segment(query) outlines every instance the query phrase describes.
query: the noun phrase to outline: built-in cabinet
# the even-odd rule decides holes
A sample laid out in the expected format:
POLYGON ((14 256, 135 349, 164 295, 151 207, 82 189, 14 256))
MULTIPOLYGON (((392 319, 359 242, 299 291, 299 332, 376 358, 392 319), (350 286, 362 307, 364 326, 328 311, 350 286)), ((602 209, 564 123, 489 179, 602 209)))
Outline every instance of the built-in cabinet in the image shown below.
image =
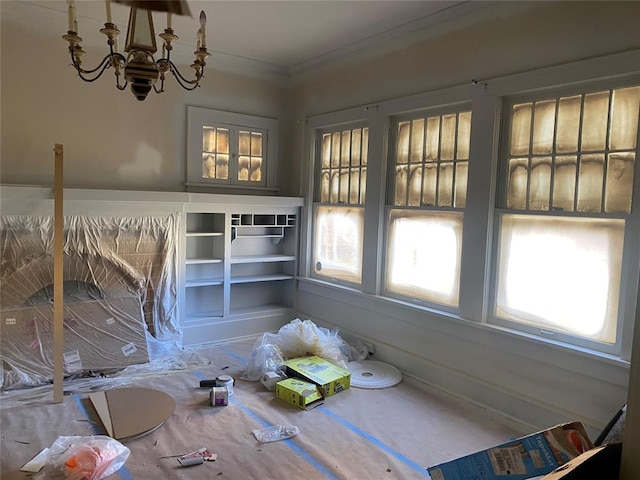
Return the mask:
POLYGON ((298 248, 298 229, 301 199, 270 197, 247 197, 245 204, 193 203, 184 206, 184 248, 183 273, 184 277, 181 307, 184 313, 183 327, 185 344, 213 342, 255 334, 256 332, 276 330, 285 323, 293 319, 298 248))
POLYGON ((186 213, 185 258, 184 304, 185 320, 196 320, 200 318, 224 317, 225 237, 225 213, 186 213))
MULTIPOLYGON (((157 285, 154 311, 156 332, 163 338, 175 339, 175 330, 182 330, 182 341, 185 346, 223 341, 277 330, 295 317, 298 258, 299 219, 303 198, 254 195, 213 194, 180 192, 143 192, 116 190, 64 189, 64 216, 95 217, 142 217, 170 219, 166 241, 169 256, 165 259, 153 258, 147 262, 167 262, 167 267, 157 285)), ((45 187, 15 186, 0 186, 1 215, 50 216, 53 212, 53 190, 45 187)), ((134 260, 128 267, 135 271, 137 264, 134 260)))

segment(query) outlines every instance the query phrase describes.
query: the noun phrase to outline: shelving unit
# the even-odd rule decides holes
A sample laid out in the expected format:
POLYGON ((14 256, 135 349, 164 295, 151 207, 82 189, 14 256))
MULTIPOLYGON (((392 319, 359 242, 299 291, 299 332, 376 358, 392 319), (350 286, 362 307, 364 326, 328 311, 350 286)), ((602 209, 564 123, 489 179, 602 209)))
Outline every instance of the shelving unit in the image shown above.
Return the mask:
POLYGON ((232 213, 231 218, 231 252, 230 293, 232 313, 249 309, 276 309, 283 305, 292 307, 296 259, 296 249, 290 240, 295 235, 296 215, 278 214, 250 214, 232 213))
POLYGON ((294 295, 298 249, 298 217, 302 199, 270 197, 243 197, 241 201, 237 196, 201 195, 197 199, 216 200, 205 203, 190 203, 184 207, 184 286, 182 298, 184 344, 214 342, 277 329, 294 318, 294 295), (232 200, 229 204, 219 200, 232 200))
POLYGON ((214 317, 222 317, 224 313, 224 247, 225 217, 224 213, 186 213, 185 280, 185 321, 199 320, 214 317))

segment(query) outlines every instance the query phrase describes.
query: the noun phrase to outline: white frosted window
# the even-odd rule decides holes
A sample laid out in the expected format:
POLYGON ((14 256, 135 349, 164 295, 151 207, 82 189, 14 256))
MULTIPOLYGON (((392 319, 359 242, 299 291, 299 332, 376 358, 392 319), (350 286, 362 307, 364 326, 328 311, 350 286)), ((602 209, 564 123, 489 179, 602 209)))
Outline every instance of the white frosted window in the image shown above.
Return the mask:
POLYGON ((394 176, 392 207, 411 207, 406 209, 390 208, 386 234, 387 238, 386 263, 384 280, 387 293, 420 302, 424 301, 457 308, 460 270, 463 214, 455 209, 466 208, 469 163, 470 159, 471 111, 462 111, 403 120, 396 122, 395 153, 391 171, 394 176))
POLYGON ((523 328, 547 330, 606 344, 616 344, 625 219, 609 218, 608 213, 631 214, 640 107, 640 87, 636 86, 540 99, 512 105, 508 126, 509 138, 505 169, 506 190, 502 203, 508 209, 540 213, 534 214, 501 213, 498 246, 495 315, 497 319, 520 323, 523 328))
POLYGON ((516 158, 511 158, 508 163, 508 183, 507 204, 507 208, 514 209, 525 209, 527 204, 527 188, 529 173, 528 159, 516 158))
POLYGON ((354 283, 360 283, 362 267, 362 254, 364 219, 364 209, 360 207, 328 206, 318 206, 315 213, 314 238, 314 251, 313 264, 315 273, 324 276, 343 280, 354 283))
POLYGON ((640 87, 631 87, 622 89, 614 90, 612 99, 610 146, 610 150, 627 150, 636 148, 638 123, 638 112, 640 109, 640 87))
POLYGON ((423 211, 392 209, 389 215, 386 279, 386 290, 415 299, 419 299, 456 307, 458 303, 463 214, 459 212, 423 211))
POLYGON ((229 171, 229 130, 225 128, 219 128, 204 126, 202 132, 203 145, 202 148, 202 178, 219 179, 228 179, 229 171))
POLYGON ((238 152, 238 180, 245 182, 262 182, 263 137, 262 133, 249 131, 240 130, 238 138, 239 139, 238 152))
POLYGON ((368 144, 368 127, 360 127, 320 133, 319 174, 316 195, 320 203, 315 209, 314 218, 313 273, 318 276, 354 283, 361 283, 364 221, 364 205, 366 194, 366 183, 368 144))
POLYGON ((187 110, 187 156, 186 187, 228 188, 239 190, 249 188, 256 193, 260 190, 276 188, 276 180, 277 120, 268 118, 189 106, 187 110))
POLYGON ((363 204, 365 200, 366 184, 366 171, 368 147, 368 128, 358 128, 322 134, 320 158, 320 182, 318 194, 320 202, 336 204, 363 204))
POLYGON ((502 216, 498 265, 496 316, 537 327, 555 330, 601 342, 615 343, 622 260, 622 254, 625 220, 572 218, 506 214, 502 216))
POLYGON ((586 212, 630 213, 640 109, 640 87, 630 87, 515 104, 511 110, 506 206, 511 209, 540 211, 555 210, 586 212))
POLYGON ((554 210, 569 211, 574 211, 574 202, 577 162, 577 155, 558 156, 555 160, 553 178, 554 176, 553 199, 553 204, 554 210))
POLYGON ((397 127, 393 174, 395 175, 393 199, 393 206, 431 206, 464 208, 466 204, 467 177, 470 145, 471 121, 471 111, 463 112, 397 122, 397 127))

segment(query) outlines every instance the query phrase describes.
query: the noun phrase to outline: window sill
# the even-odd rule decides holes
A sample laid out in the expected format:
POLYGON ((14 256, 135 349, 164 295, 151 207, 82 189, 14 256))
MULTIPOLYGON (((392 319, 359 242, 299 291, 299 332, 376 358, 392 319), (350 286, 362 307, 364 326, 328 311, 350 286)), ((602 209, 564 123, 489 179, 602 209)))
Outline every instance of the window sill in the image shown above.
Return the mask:
POLYGON ((629 363, 616 356, 540 337, 499 326, 463 318, 458 315, 390 298, 366 294, 354 289, 311 278, 298 277, 299 291, 303 294, 318 295, 347 305, 390 317, 395 321, 406 322, 420 329, 422 334, 431 330, 468 342, 475 343, 494 350, 500 350, 555 369, 560 365, 570 373, 593 377, 617 385, 626 387, 628 382, 629 363))

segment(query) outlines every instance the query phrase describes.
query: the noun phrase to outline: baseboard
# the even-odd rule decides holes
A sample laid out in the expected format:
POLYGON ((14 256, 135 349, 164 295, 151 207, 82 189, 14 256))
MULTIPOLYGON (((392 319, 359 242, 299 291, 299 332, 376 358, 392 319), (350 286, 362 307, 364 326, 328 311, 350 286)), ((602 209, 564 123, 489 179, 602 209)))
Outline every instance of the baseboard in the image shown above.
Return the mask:
MULTIPOLYGON (((357 338, 365 343, 374 345, 375 353, 371 358, 391 364, 400 369, 404 375, 417 384, 421 384, 430 389, 434 389, 493 412, 518 425, 530 433, 558 424, 571 421, 578 421, 582 422, 592 439, 596 438, 605 425, 599 420, 577 415, 569 410, 564 411, 512 391, 507 391, 495 385, 483 381, 401 349, 377 340, 341 330, 340 335, 344 338, 357 338)), ((327 328, 336 328, 333 324, 317 323, 327 328)))

